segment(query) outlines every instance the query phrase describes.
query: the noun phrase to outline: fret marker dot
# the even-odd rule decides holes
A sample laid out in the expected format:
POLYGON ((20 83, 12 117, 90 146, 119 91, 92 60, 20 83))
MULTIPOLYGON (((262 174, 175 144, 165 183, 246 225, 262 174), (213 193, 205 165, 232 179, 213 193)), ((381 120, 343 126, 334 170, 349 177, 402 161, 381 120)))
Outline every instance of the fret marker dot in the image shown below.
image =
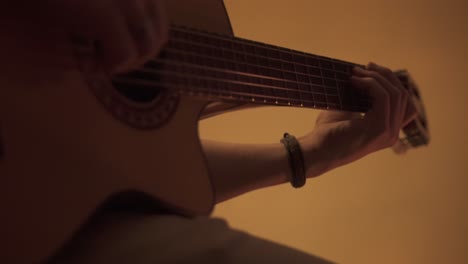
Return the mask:
POLYGON ((289 101, 288 103, 289 107, 291 104, 289 101))
POLYGON ((276 104, 278 104, 278 101, 275 101, 276 104))
POLYGON ((251 101, 254 102, 255 102, 255 98, 252 98, 251 101))
POLYGON ((304 105, 303 106, 302 102, 300 106, 303 107, 304 105))

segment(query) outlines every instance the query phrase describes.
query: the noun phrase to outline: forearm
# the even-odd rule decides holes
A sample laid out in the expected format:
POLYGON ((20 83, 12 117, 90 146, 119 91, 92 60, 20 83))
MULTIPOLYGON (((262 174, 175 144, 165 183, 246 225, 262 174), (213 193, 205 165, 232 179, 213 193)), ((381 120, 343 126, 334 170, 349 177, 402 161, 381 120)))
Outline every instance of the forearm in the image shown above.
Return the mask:
MULTIPOLYGON (((281 143, 269 144, 240 144, 221 142, 209 140, 202 140, 202 144, 207 158, 215 191, 216 199, 216 203, 224 201, 250 191, 289 182, 292 175, 291 169, 289 163, 286 149, 281 143)), ((305 162, 311 165, 306 168, 307 178, 317 176, 326 170, 323 163, 319 163, 305 162)), ((315 152, 311 150, 307 147, 304 153, 305 159, 309 160, 318 159, 315 152)))

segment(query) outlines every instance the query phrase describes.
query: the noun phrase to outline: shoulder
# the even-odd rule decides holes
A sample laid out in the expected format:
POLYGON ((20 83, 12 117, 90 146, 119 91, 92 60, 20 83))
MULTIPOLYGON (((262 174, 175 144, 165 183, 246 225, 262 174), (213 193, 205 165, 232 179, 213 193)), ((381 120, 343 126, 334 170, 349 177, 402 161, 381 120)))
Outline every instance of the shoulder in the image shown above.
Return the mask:
POLYGON ((112 212, 101 215, 95 219, 75 236, 50 263, 127 263, 138 264, 171 263, 264 263, 268 262, 279 263, 316 263, 325 264, 332 263, 322 259, 283 245, 253 236, 245 232, 231 228, 224 219, 203 216, 201 217, 189 218, 173 215, 160 215, 117 213, 112 212))

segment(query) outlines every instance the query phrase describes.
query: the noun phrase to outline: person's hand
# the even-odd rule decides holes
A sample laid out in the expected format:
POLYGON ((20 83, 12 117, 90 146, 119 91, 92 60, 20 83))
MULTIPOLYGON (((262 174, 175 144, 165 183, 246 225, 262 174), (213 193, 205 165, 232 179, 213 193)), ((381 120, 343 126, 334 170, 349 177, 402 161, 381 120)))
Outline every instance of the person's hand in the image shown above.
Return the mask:
MULTIPOLYGON (((24 24, 15 31, 22 31, 26 34, 32 34, 28 31, 39 31, 38 37, 45 36, 47 32, 53 30, 64 33, 60 41, 72 41, 78 39, 90 41, 95 44, 98 54, 98 61, 109 73, 120 73, 138 67, 151 58, 156 56, 168 38, 168 23, 162 0, 51 0, 39 1, 17 0, 8 2, 0 13, 0 19, 9 22, 14 26, 24 24)), ((57 45, 57 39, 50 45, 57 45)))
POLYGON ((322 111, 317 118, 316 125, 313 131, 299 139, 304 152, 307 174, 310 177, 316 176, 328 170, 347 164, 373 152, 393 146, 398 141, 400 129, 414 118, 417 112, 409 99, 409 95, 399 80, 391 70, 370 62, 365 69, 354 67, 354 73, 351 79, 354 87, 362 90, 372 98, 372 109, 364 115, 357 113, 330 111, 322 111), (318 163, 324 164, 322 166, 312 165, 318 163), (320 171, 309 171, 318 169, 320 171))

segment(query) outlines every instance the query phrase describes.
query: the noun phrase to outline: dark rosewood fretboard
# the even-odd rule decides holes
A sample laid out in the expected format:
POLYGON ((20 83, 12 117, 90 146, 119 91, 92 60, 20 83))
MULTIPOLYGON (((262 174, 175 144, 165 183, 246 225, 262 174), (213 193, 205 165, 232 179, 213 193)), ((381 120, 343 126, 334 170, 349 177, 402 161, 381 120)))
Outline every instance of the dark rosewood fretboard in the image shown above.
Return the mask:
POLYGON ((172 26, 170 33, 170 41, 159 57, 149 62, 142 68, 128 74, 118 76, 113 80, 120 85, 137 86, 143 89, 160 88, 175 89, 182 93, 228 101, 238 101, 273 105, 292 106, 360 112, 366 112, 370 107, 370 101, 368 97, 358 92, 350 83, 351 70, 356 64, 351 63, 238 38, 220 35, 182 27, 172 26))

